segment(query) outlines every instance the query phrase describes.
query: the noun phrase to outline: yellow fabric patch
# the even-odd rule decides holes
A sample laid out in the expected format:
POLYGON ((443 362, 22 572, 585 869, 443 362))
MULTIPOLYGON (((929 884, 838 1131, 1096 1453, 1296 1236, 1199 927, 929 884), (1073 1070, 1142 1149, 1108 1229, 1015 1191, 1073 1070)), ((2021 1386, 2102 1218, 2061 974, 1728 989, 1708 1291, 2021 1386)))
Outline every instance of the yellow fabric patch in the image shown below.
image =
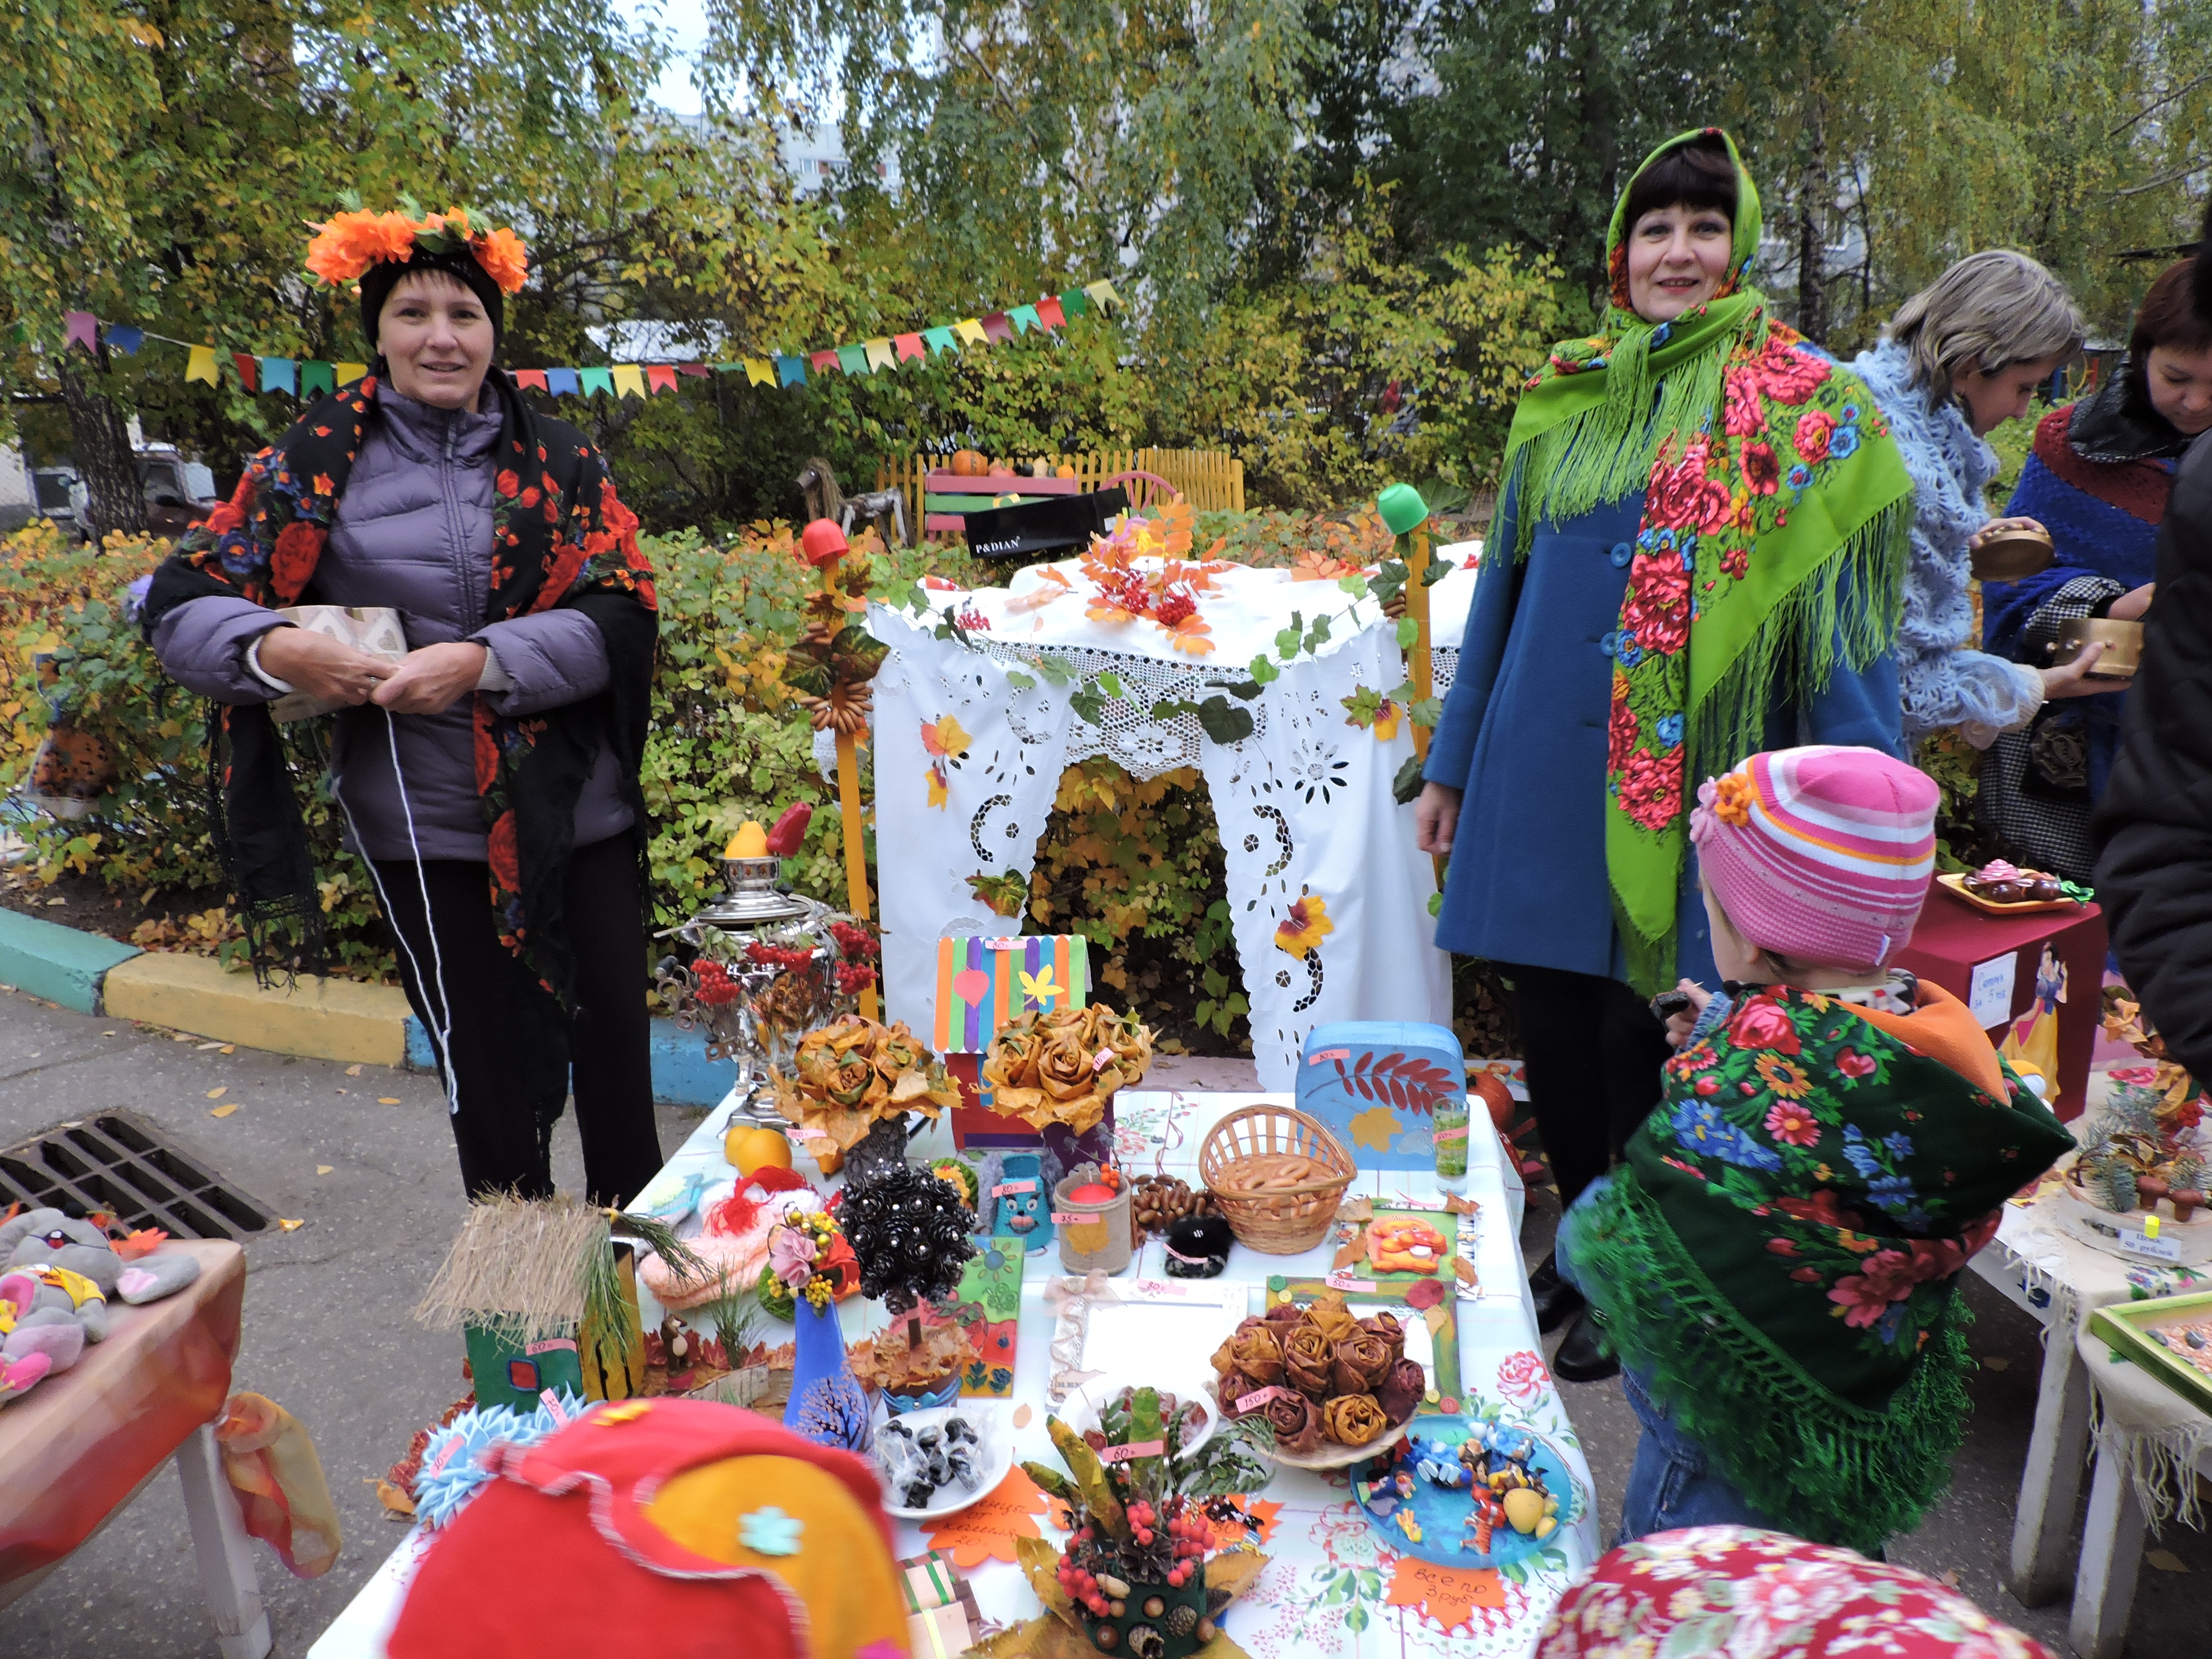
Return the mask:
POLYGON ((60 1290, 69 1296, 75 1307, 81 1308, 88 1302, 105 1304, 105 1296, 94 1281, 72 1270, 48 1265, 33 1267, 27 1270, 49 1287, 60 1290))
POLYGON ((781 1578, 808 1610, 808 1650, 821 1659, 846 1659, 873 1643, 887 1640, 896 1652, 908 1651, 907 1619, 897 1570, 878 1529, 851 1492, 830 1474, 803 1461, 771 1455, 730 1458, 691 1469, 669 1480, 644 1510, 645 1516, 673 1542, 708 1559, 764 1570, 781 1578), (769 1504, 803 1522, 802 1547, 796 1554, 771 1557, 739 1543, 740 1517, 769 1504))

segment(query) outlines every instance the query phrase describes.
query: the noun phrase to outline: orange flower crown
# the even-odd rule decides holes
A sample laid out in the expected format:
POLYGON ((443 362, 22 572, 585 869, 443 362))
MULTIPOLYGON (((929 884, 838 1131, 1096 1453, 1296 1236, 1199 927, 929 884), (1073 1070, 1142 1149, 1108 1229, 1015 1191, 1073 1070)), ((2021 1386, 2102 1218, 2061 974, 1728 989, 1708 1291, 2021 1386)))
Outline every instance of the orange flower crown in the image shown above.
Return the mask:
POLYGON ((466 209, 450 208, 445 212, 413 216, 404 211, 374 212, 357 210, 338 212, 325 222, 307 222, 317 233, 304 256, 306 269, 326 284, 337 286, 355 283, 376 263, 410 263, 417 250, 435 256, 468 250, 503 294, 512 295, 523 287, 527 271, 526 248, 509 228, 484 231, 472 229, 466 209))

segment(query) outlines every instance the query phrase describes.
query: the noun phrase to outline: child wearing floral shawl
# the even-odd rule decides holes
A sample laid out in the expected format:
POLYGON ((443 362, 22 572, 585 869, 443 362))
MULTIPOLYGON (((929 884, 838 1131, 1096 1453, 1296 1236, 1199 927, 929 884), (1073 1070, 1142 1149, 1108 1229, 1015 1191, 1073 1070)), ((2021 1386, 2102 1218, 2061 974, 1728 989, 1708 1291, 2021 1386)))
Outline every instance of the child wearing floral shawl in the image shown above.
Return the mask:
POLYGON ((1917 771, 1870 749, 1811 747, 1761 754, 1704 787, 1691 824, 1724 994, 1683 984, 1695 1012, 1675 1016, 1662 1101, 1628 1143, 1625 1164, 1583 1194, 1564 1223, 1558 1252, 1596 1311, 1645 1429, 1624 1512, 1624 1539, 1682 1525, 1761 1524, 1869 1553, 1915 1524, 1944 1487, 1967 1409, 1956 1276, 1996 1230, 1999 1206, 2073 1145, 2068 1133, 2010 1072, 1958 1000, 1887 965, 1911 936, 1932 871, 1936 786, 1917 771))

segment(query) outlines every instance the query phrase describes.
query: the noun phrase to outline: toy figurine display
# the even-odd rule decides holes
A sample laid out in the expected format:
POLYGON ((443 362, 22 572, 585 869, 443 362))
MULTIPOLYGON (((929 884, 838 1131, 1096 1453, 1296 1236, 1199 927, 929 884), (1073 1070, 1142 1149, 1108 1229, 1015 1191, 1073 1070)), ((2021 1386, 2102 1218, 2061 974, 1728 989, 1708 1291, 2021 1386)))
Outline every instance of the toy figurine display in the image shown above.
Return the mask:
POLYGON ((1572 1480, 1553 1451, 1528 1429, 1486 1419, 1424 1418, 1422 1429, 1353 1472, 1352 1493, 1368 1517, 1394 1548, 1437 1565, 1480 1569, 1509 1565, 1543 1548, 1565 1520, 1560 1493, 1572 1494, 1572 1480))

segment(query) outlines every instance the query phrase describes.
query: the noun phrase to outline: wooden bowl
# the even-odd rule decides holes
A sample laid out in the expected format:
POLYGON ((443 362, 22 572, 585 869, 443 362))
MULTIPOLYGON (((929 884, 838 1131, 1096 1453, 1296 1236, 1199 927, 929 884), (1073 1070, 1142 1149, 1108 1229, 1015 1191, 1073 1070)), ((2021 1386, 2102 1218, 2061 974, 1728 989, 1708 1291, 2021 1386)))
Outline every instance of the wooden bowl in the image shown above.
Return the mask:
POLYGON ((2056 560, 2053 540, 2047 533, 2027 529, 2013 529, 1991 537, 1972 550, 1970 557, 1971 574, 1977 581, 2015 582, 2047 568, 2056 560))
POLYGON ((2081 617, 2064 623, 2052 650, 2052 666, 2063 665, 2076 659, 2091 642, 2102 641, 2106 649, 2086 678, 2129 679, 2139 670, 2144 635, 2142 622, 2081 617))
POLYGON ((1328 1235, 1344 1193, 1357 1171, 1351 1156, 1328 1128, 1313 1117, 1289 1107, 1263 1103, 1240 1109, 1218 1120, 1202 1143, 1199 1160, 1200 1176, 1237 1241, 1266 1255, 1297 1255, 1315 1248, 1328 1235), (1305 1157, 1325 1172, 1313 1178, 1278 1188, 1241 1191, 1228 1181, 1233 1167, 1245 1161, 1290 1155, 1305 1157))

